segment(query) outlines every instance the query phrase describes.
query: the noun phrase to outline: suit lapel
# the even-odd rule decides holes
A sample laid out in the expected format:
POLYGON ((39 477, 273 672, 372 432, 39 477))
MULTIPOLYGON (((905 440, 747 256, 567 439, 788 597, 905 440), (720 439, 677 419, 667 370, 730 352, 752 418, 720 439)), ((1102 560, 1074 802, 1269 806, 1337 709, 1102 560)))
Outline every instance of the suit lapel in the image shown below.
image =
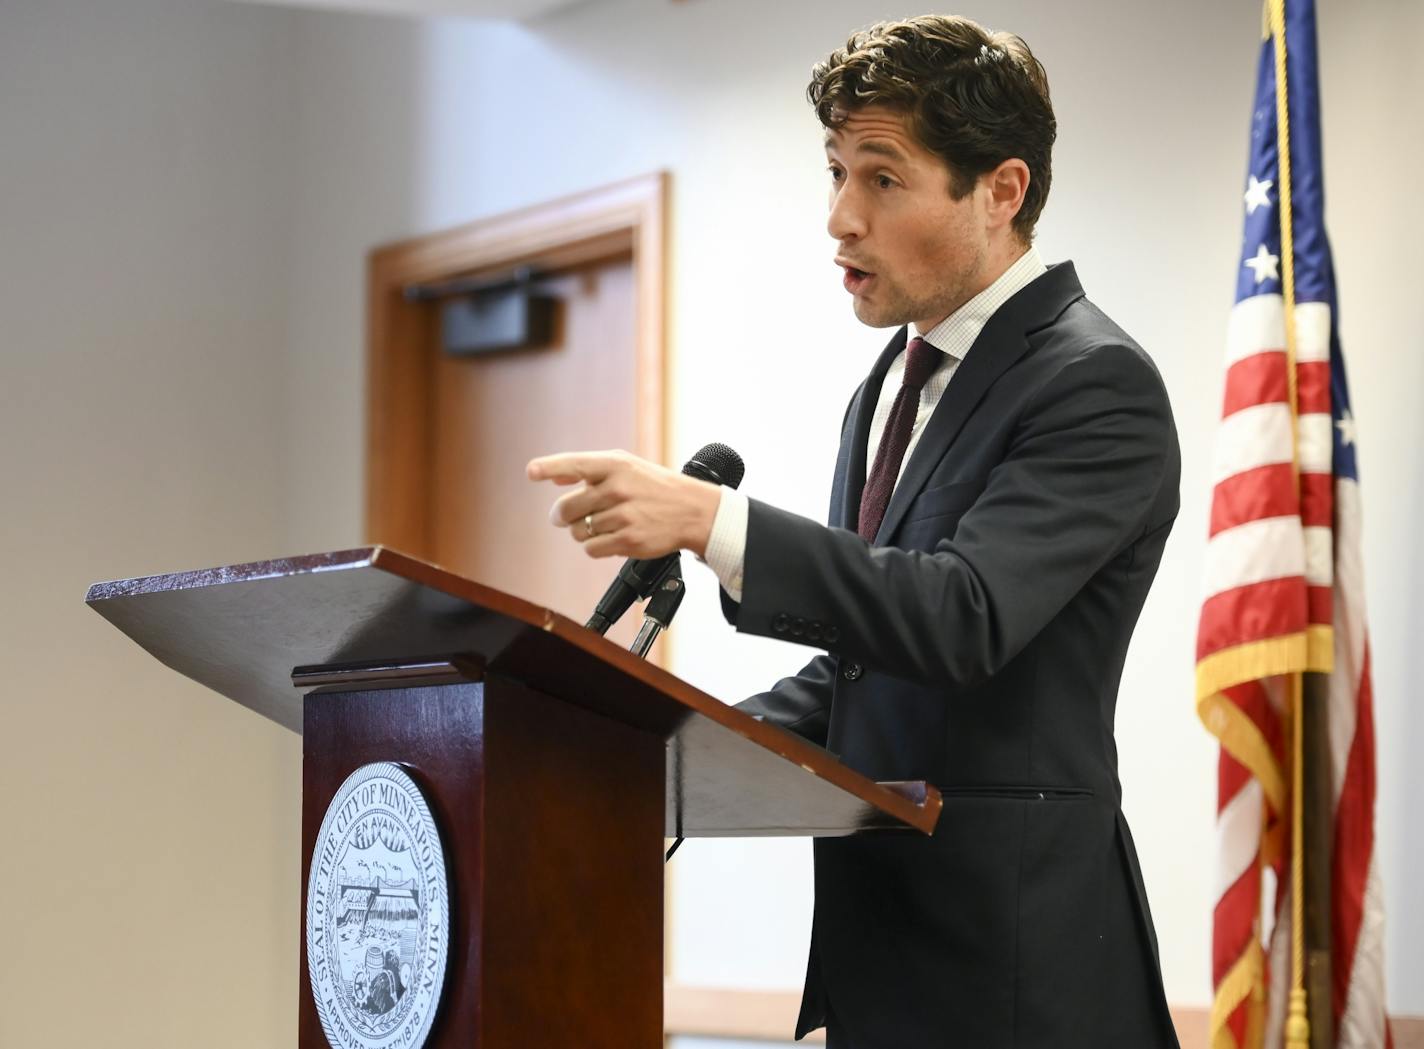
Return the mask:
POLYGON ((841 443, 842 452, 835 491, 840 495, 840 514, 832 516, 831 525, 856 531, 858 527, 859 509, 866 478, 867 445, 872 420, 886 374, 895 357, 905 349, 908 329, 902 328, 895 334, 882 352, 866 381, 862 385, 850 410, 853 417, 849 439, 841 443))
MULTIPOLYGON (((953 376, 902 473, 874 541, 876 545, 885 545, 974 410, 993 383, 1025 354, 1030 344, 1028 336, 1055 320, 1071 302, 1083 295, 1071 262, 1055 265, 1012 297, 992 315, 953 376)), ((861 486, 865 483, 862 465, 861 486)))

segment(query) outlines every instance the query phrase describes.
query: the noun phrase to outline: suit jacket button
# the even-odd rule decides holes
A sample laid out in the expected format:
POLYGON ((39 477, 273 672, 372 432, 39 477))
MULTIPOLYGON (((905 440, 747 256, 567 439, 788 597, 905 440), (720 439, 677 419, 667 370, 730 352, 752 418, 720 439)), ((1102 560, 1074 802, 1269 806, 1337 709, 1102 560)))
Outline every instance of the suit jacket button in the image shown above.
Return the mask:
POLYGON ((791 623, 790 631, 793 636, 799 637, 804 634, 806 627, 806 621, 802 617, 797 617, 791 623))
POLYGON ((774 632, 783 633, 787 631, 789 624, 789 617, 784 613, 776 615, 772 623, 772 628, 774 632))
POLYGON ((807 625, 806 635, 807 639, 813 641, 820 641, 822 634, 822 626, 818 621, 813 621, 807 625))
POLYGON ((858 680, 862 677, 864 670, 860 664, 852 662, 844 665, 842 669, 842 677, 847 681, 853 682, 858 680))
POLYGON ((828 643, 833 644, 839 639, 839 629, 832 625, 824 628, 824 640, 828 643))

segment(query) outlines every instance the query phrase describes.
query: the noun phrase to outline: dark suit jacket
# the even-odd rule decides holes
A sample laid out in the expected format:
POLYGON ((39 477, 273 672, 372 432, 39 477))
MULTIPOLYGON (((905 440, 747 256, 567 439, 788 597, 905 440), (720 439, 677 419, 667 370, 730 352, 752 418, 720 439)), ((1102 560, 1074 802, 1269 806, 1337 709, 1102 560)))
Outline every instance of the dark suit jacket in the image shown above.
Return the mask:
POLYGON ((1178 509, 1179 450, 1167 394, 1153 363, 1134 341, 1085 298, 1071 263, 1040 276, 994 314, 949 384, 902 475, 873 546, 855 535, 870 421, 884 373, 905 342, 904 330, 893 339, 849 405, 842 436, 827 527, 753 500, 749 516, 742 602, 725 607, 737 629, 826 649, 796 675, 740 705, 827 748, 852 767, 878 780, 927 780, 939 786, 946 801, 935 835, 862 835, 815 842, 815 930, 797 1038, 824 1022, 827 1000, 855 1049, 1029 1049, 1153 1049, 1177 1046, 1164 1000, 1154 933, 1135 851, 1121 812, 1113 729, 1115 700, 1127 646, 1178 509))

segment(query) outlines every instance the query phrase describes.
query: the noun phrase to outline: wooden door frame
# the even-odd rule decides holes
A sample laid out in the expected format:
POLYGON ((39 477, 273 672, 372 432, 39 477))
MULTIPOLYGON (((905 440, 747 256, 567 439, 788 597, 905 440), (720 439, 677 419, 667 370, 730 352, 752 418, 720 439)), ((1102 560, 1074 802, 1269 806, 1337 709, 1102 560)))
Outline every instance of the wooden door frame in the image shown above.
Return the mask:
POLYGON ((633 266, 636 351, 636 440, 631 452, 660 463, 665 454, 665 394, 666 248, 668 173, 658 172, 434 233, 379 246, 369 253, 367 263, 367 393, 364 529, 366 540, 418 554, 430 548, 427 516, 430 457, 427 411, 431 378, 429 342, 435 333, 434 311, 426 304, 406 302, 403 290, 412 283, 435 282, 528 264, 559 270, 630 252, 633 266))

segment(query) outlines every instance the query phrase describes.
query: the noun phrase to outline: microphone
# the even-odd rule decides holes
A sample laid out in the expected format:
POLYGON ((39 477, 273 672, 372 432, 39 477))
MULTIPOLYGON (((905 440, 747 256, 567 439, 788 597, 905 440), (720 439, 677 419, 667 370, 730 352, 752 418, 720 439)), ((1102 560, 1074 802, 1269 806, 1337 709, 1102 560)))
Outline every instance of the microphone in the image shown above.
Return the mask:
MULTIPOLYGON (((650 559, 631 558, 626 561, 598 603, 585 627, 603 635, 628 609, 635 601, 647 599, 680 563, 680 553, 675 551, 660 558, 650 559)), ((739 454, 725 444, 711 443, 700 449, 683 467, 682 474, 715 484, 736 488, 744 477, 745 466, 739 454)))

